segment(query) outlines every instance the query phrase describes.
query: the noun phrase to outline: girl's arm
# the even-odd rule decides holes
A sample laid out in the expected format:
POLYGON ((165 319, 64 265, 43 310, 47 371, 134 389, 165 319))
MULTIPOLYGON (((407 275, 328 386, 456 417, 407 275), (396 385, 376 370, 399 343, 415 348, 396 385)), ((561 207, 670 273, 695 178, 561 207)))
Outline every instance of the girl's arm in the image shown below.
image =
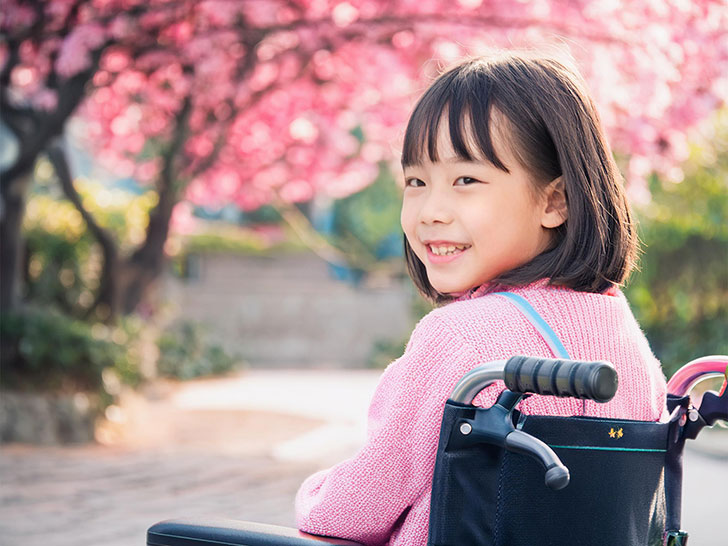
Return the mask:
POLYGON ((418 497, 429 490, 434 464, 443 406, 459 375, 453 368, 468 369, 475 365, 475 356, 435 317, 428 315, 417 327, 403 356, 391 364, 383 375, 373 397, 369 411, 367 442, 354 457, 331 468, 313 475, 302 484, 296 499, 297 523, 300 529, 310 533, 352 539, 369 545, 386 543, 398 523, 418 497))

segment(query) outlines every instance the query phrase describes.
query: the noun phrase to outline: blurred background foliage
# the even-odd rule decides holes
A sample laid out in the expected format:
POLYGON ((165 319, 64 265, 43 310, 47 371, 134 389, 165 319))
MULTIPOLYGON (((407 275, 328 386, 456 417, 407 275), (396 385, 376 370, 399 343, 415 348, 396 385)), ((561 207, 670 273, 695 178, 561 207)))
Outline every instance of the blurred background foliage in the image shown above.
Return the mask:
MULTIPOLYGON (((18 309, 4 313, 0 325, 3 354, 2 387, 13 390, 69 393, 84 391, 99 395, 99 410, 112 403, 122 385, 136 387, 152 376, 183 379, 226 372, 241 365, 239 357, 227 353, 203 325, 188 321, 176 323, 161 333, 147 309, 133 315, 121 316, 111 323, 103 323, 89 313, 99 290, 103 256, 101 250, 75 206, 63 196, 47 160, 41 159, 35 169, 33 190, 24 219, 25 248, 23 266, 23 298, 26 304, 18 309)), ((144 238, 150 212, 156 203, 157 195, 154 191, 132 191, 78 178, 75 183, 86 207, 100 225, 113 233, 123 253, 129 252, 144 238)), ((213 233, 199 232, 189 236, 188 247, 172 238, 172 246, 179 245, 177 257, 203 250, 250 252, 267 250, 271 246, 253 232, 232 231, 218 225, 213 233)), ((181 259, 171 261, 172 271, 179 271, 181 259)))
POLYGON ((159 351, 159 357, 157 361, 157 374, 162 377, 185 380, 203 376, 223 374, 239 367, 240 363, 240 357, 229 353, 221 344, 211 339, 210 332, 204 325, 190 321, 185 320, 176 322, 162 331, 158 338, 157 344, 159 351))
POLYGON ((332 241, 347 257, 351 264, 358 264, 368 271, 384 264, 392 264, 395 260, 398 268, 402 254, 402 237, 399 227, 401 193, 390 170, 385 165, 381 165, 379 175, 373 183, 361 191, 346 198, 335 201, 332 208, 332 241))
POLYGON ((626 294, 641 325, 668 374, 673 372, 682 364, 694 358, 710 354, 728 354, 728 111, 724 109, 706 129, 700 144, 692 145, 690 157, 684 167, 685 179, 678 183, 664 181, 653 176, 650 183, 651 201, 637 209, 641 239, 644 246, 639 271, 633 274, 627 286, 626 294))
POLYGON ((104 377, 113 376, 125 385, 137 386, 142 378, 140 373, 139 334, 143 324, 135 317, 125 317, 112 327, 99 323, 91 323, 71 318, 53 306, 45 305, 41 306, 31 305, 4 317, 0 325, 3 338, 12 340, 12 350, 3 355, 7 358, 3 364, 3 386, 14 390, 27 391, 49 391, 65 393, 84 391, 111 395, 115 394, 114 389, 104 389, 104 377))
MULTIPOLYGON (((203 325, 190 322, 176 322, 164 328, 155 327, 154 310, 142 308, 133 316, 123 316, 111 324, 102 324, 87 314, 98 292, 102 255, 79 213, 62 195, 47 164, 42 160, 36 168, 35 187, 25 215, 24 308, 4 316, 0 327, 3 340, 3 386, 15 389, 100 391, 110 401, 117 383, 135 386, 152 375, 184 379, 227 372, 242 365, 239 356, 228 353, 203 325), (151 359, 155 372, 144 369, 151 359)), ((710 127, 710 134, 693 146, 682 183, 668 182, 653 176, 650 183, 651 201, 636 208, 644 250, 638 271, 631 278, 625 291, 636 315, 668 375, 684 362, 705 354, 728 353, 728 153, 728 112, 721 112, 710 127)), ((333 275, 357 282, 370 275, 385 274, 401 280, 405 275, 401 257, 402 240, 399 225, 399 190, 390 171, 382 164, 378 180, 360 192, 319 209, 304 205, 299 210, 310 218, 310 225, 347 259, 345 264, 332 264, 333 275)), ((273 207, 267 206, 259 211, 235 216, 235 221, 223 222, 203 210, 196 211, 199 221, 195 232, 171 236, 167 247, 172 271, 184 276, 194 255, 205 251, 262 254, 272 251, 299 251, 304 246, 273 207)), ((150 191, 131 192, 89 180, 76 180, 86 208, 116 237, 123 252, 133 248, 144 236, 150 210, 155 206, 156 194, 150 191)), ((406 339, 382 339, 372 347, 370 364, 381 368, 402 353, 406 339)), ((418 319, 431 308, 412 291, 413 316, 418 319)))
MULTIPOLYGON (((26 243, 24 265, 24 299, 43 305, 52 305, 70 316, 81 319, 89 319, 87 312, 92 308, 99 285, 102 266, 102 253, 76 207, 64 197, 56 183, 52 168, 47 160, 41 160, 36 167, 34 191, 26 209, 23 226, 26 243)), ((144 239, 149 213, 156 203, 157 195, 154 191, 145 191, 139 194, 119 188, 111 188, 98 182, 80 178, 75 182, 86 208, 90 210, 100 225, 111 232, 119 244, 122 252, 128 251, 144 239)))

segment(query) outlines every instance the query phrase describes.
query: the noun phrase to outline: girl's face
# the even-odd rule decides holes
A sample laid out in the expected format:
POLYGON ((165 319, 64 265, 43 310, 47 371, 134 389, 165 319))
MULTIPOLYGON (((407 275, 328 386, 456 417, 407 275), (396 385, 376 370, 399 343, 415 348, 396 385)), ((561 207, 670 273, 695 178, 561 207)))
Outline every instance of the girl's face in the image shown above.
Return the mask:
POLYGON ((528 262, 549 247, 551 240, 549 229, 562 224, 566 216, 556 210, 549 197, 555 184, 550 185, 545 191, 535 191, 528 172, 521 166, 499 136, 492 134, 495 154, 511 172, 506 173, 486 161, 467 161, 457 158, 450 141, 446 117, 440 122, 437 143, 438 161, 432 162, 426 157, 423 163, 404 168, 405 184, 401 217, 401 224, 410 246, 425 266, 430 284, 440 293, 455 295, 476 287, 528 262))

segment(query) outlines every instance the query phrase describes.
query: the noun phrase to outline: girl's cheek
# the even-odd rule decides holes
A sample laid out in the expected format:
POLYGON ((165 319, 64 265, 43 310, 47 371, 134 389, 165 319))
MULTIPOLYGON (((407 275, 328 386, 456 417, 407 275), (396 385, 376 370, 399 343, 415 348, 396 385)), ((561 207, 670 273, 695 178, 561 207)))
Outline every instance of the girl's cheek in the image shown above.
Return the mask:
POLYGON ((409 235, 408 232, 413 223, 413 211, 411 205, 404 201, 401 209, 400 220, 400 224, 402 228, 406 235, 409 235))

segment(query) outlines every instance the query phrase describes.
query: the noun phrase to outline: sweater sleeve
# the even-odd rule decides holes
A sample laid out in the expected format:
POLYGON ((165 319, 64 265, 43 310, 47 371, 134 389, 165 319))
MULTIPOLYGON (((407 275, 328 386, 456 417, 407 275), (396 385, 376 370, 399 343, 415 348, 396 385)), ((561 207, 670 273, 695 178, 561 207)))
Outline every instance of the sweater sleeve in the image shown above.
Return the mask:
POLYGON ((417 498, 428 490, 433 469, 439 430, 444 404, 454 384, 446 371, 455 363, 466 368, 476 365, 476 356, 449 331, 448 327, 431 314, 423 319, 413 333, 405 353, 388 367, 381 378, 370 405, 366 443, 354 457, 327 470, 312 475, 303 483, 296 497, 296 519, 300 529, 310 533, 356 540, 368 545, 384 544, 417 498))

